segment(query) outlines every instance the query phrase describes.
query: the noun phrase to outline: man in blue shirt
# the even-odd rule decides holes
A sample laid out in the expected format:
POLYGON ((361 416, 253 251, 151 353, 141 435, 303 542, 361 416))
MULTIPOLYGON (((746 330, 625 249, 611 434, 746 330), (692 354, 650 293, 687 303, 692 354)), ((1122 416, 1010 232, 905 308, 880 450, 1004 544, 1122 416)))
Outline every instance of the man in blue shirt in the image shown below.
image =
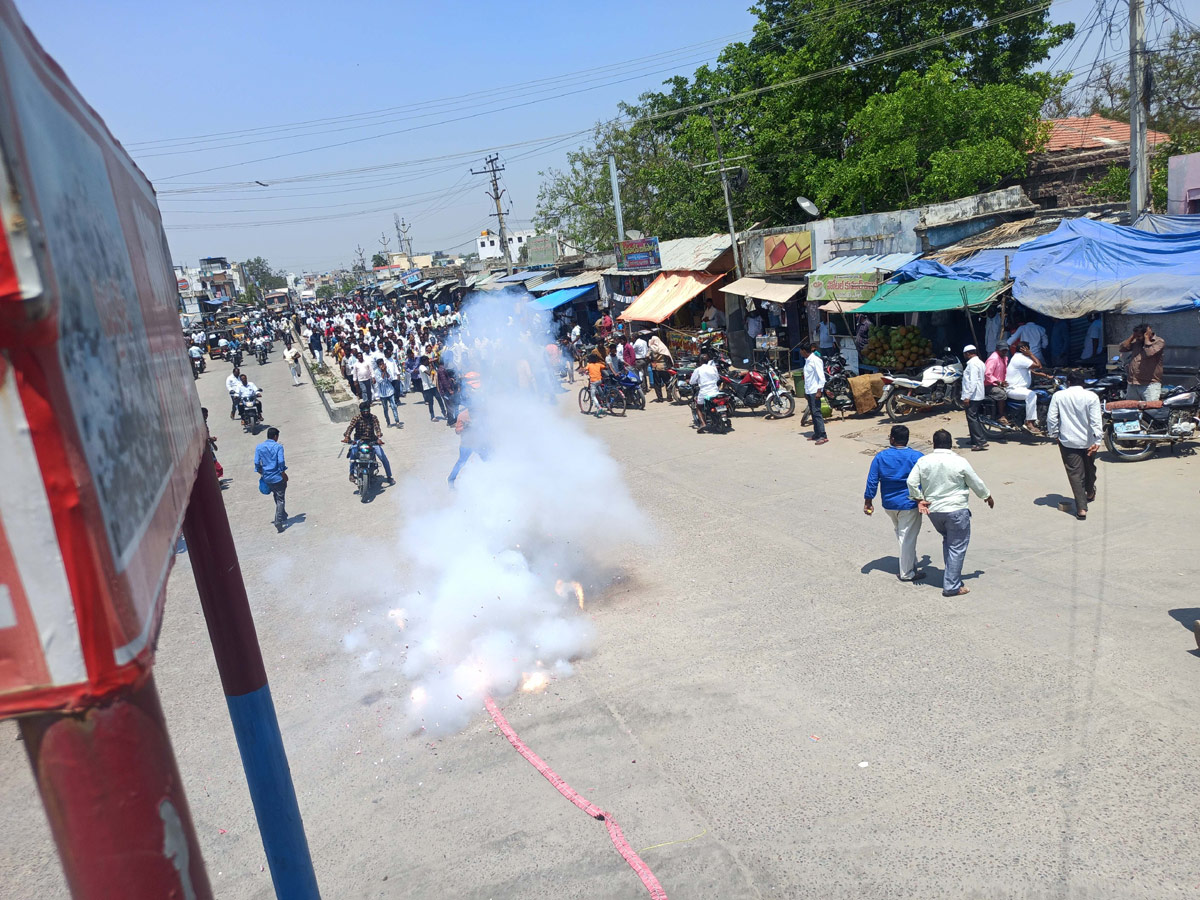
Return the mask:
POLYGON ((288 479, 283 445, 278 442, 279 429, 271 426, 267 432, 267 438, 256 447, 254 459, 254 467, 270 490, 275 502, 275 511, 274 524, 278 533, 283 532, 287 517, 285 506, 285 495, 288 479))
POLYGON ((917 502, 909 497, 907 478, 922 454, 908 447, 909 429, 903 425, 894 425, 890 432, 890 446, 876 454, 870 466, 865 492, 864 513, 872 516, 874 509, 873 501, 877 491, 881 492, 884 511, 892 520, 899 545, 899 576, 901 581, 918 581, 925 578, 926 572, 916 570, 916 541, 922 524, 917 502))

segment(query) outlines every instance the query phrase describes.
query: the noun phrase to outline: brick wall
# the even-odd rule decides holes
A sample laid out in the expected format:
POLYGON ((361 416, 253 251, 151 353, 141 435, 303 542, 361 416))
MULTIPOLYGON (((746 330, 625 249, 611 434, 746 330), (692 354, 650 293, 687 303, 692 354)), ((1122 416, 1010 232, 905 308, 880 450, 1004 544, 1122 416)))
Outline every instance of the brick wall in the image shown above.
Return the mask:
POLYGON ((1090 205, 1118 198, 1097 196, 1088 192, 1089 187, 1107 174, 1111 166, 1128 164, 1128 146, 1117 146, 1100 150, 1062 151, 1038 154, 1032 158, 1028 175, 1020 183, 1033 203, 1045 209, 1090 205))

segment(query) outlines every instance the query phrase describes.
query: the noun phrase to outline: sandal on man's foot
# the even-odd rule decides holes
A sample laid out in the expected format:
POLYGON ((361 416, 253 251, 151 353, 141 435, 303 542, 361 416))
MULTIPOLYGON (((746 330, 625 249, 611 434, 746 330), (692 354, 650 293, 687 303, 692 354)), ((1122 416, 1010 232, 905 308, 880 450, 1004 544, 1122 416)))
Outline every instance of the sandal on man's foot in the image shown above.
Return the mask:
POLYGON ((943 596, 948 597, 959 596, 964 595, 970 592, 970 589, 964 586, 957 591, 949 592, 943 591, 943 596))

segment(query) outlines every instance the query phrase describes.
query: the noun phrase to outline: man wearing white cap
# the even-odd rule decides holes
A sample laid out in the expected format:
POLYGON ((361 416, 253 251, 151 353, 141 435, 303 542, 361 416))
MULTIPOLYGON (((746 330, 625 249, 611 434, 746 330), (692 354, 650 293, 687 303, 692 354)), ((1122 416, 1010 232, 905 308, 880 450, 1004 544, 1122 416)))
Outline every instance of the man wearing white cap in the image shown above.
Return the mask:
POLYGON ((968 343, 964 348, 966 363, 961 384, 961 396, 965 409, 972 451, 982 451, 987 449, 987 438, 978 414, 985 395, 985 365, 979 357, 976 346, 968 343))

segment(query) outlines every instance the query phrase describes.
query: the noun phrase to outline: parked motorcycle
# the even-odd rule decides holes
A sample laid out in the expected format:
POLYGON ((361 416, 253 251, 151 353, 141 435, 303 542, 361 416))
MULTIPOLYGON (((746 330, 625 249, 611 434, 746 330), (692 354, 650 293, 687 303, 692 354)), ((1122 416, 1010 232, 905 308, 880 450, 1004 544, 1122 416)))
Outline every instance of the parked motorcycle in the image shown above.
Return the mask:
POLYGON ((693 422, 697 429, 697 433, 704 431, 711 433, 724 434, 733 430, 730 415, 731 396, 722 390, 709 399, 702 401, 693 398, 689 403, 693 417, 693 422), (705 427, 701 427, 697 407, 699 403, 704 403, 705 427))
MULTIPOLYGON (((830 405, 831 410, 844 412, 856 408, 848 378, 843 369, 836 374, 827 377, 823 395, 830 405)), ((811 425, 811 415, 806 406, 801 418, 801 426, 811 425)))
MULTIPOLYGON (((1025 401, 1009 399, 1005 402, 1006 412, 1004 417, 1007 421, 1001 421, 998 401, 986 393, 979 409, 979 419, 988 439, 998 439, 1010 434, 1025 436, 1031 433, 1024 428, 1026 418, 1025 401)), ((1065 376, 1035 375, 1032 381, 1032 390, 1037 396, 1038 421, 1034 423, 1040 430, 1045 431, 1050 400, 1053 394, 1066 386, 1065 376)))
POLYGON ((918 413, 946 406, 961 410, 961 384, 963 369, 961 362, 954 356, 947 356, 935 361, 923 371, 919 379, 898 375, 882 375, 884 385, 881 403, 891 421, 901 422, 918 413))
POLYGON ((1119 461, 1136 461, 1149 458, 1159 446, 1172 446, 1195 438, 1200 420, 1200 393, 1195 388, 1188 390, 1177 387, 1169 389, 1160 402, 1148 403, 1121 400, 1107 403, 1103 416, 1104 438, 1106 447, 1119 461))
POLYGON ((642 386, 642 381, 638 372, 634 370, 626 370, 623 374, 617 377, 616 382, 620 387, 625 397, 627 407, 637 409, 646 409, 646 396, 642 386))
POLYGON ((349 451, 349 457, 351 461, 351 474, 355 481, 362 504, 368 502, 373 479, 376 475, 379 464, 374 452, 374 444, 368 441, 359 441, 351 444, 349 451))
MULTIPOLYGON (((770 362, 752 364, 740 377, 723 373, 721 380, 723 388, 730 396, 731 410, 744 409, 754 410, 764 406, 770 418, 785 418, 795 413, 795 396, 784 387, 778 372, 770 362)), ((743 365, 749 364, 751 360, 743 359, 743 365)))
POLYGON ((682 365, 666 368, 667 381, 666 392, 668 401, 672 403, 689 403, 694 399, 696 391, 695 387, 691 385, 689 380, 695 369, 694 365, 682 365))

